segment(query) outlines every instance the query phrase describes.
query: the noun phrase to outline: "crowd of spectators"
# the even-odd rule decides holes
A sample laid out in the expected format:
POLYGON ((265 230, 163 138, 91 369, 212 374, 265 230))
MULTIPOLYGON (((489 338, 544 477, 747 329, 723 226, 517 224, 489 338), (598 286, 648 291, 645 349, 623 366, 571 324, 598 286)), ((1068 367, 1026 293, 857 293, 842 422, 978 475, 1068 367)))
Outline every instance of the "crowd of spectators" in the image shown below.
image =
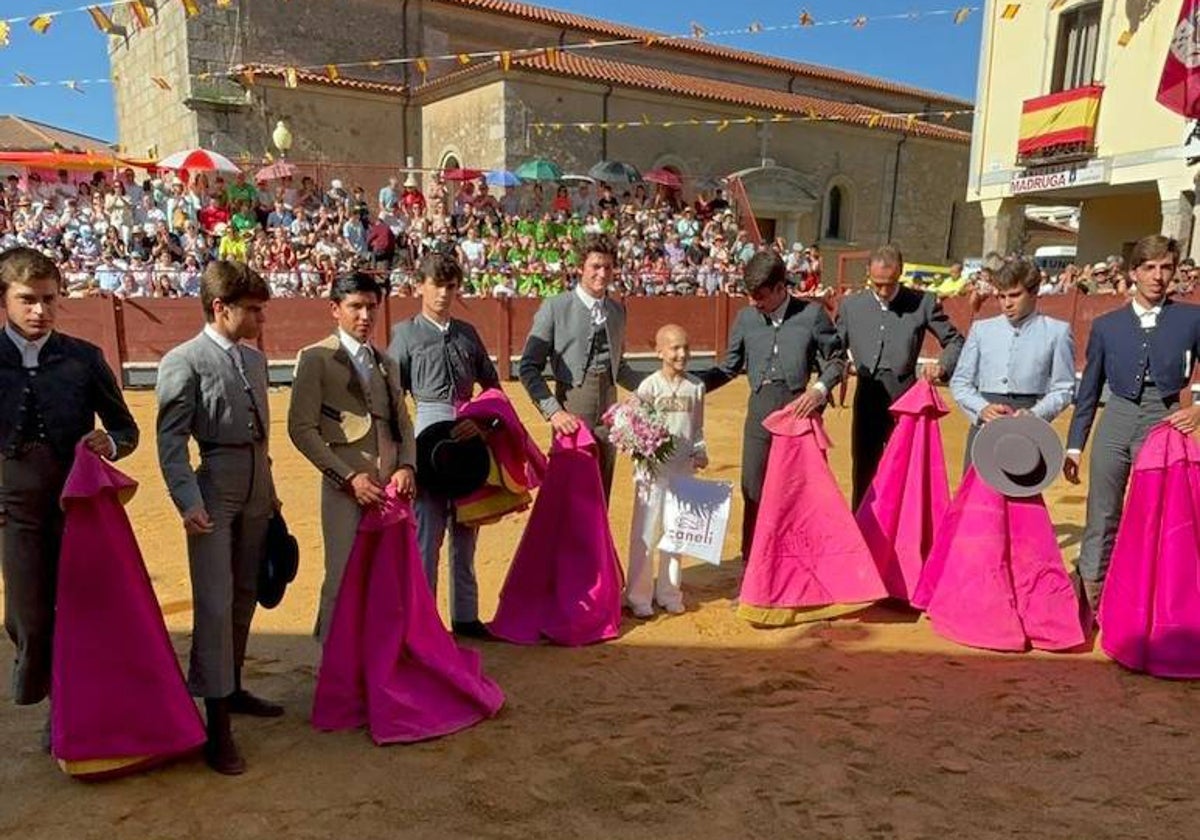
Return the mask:
MULTIPOLYGON (((276 297, 323 297, 338 274, 362 267, 388 278, 393 295, 412 294, 420 258, 433 250, 454 253, 464 266, 466 295, 542 297, 570 287, 580 268, 575 243, 593 231, 609 234, 618 245, 617 291, 631 295, 708 295, 741 290, 741 268, 758 249, 720 189, 700 193, 693 202, 683 202, 678 191, 638 184, 616 188, 580 181, 568 185, 532 183, 494 193, 484 180, 450 184, 434 175, 428 196, 421 192, 415 175, 393 177, 374 195, 334 178, 327 187, 304 175, 254 183, 243 174, 196 173, 179 179, 170 173, 139 181, 131 168, 111 176, 103 171, 78 181, 65 172, 7 177, 0 199, 0 251, 19 244, 39 248, 58 261, 71 296, 170 297, 196 295, 203 266, 213 258, 243 259, 267 278, 276 297)), ((822 294, 821 259, 818 249, 780 240, 768 244, 783 256, 797 293, 822 294)))

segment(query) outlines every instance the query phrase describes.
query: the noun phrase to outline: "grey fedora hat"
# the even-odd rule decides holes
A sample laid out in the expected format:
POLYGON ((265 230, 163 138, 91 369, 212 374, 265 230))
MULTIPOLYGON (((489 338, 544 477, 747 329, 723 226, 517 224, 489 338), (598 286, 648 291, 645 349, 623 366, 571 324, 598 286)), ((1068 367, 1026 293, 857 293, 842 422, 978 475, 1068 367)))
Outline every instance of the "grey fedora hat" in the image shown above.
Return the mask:
POLYGON ((985 424, 979 431, 972 446, 972 463, 982 480, 1002 495, 1021 498, 1038 495, 1055 481, 1062 469, 1065 456, 1063 444, 1049 423, 1032 415, 1012 415, 998 418, 985 424))

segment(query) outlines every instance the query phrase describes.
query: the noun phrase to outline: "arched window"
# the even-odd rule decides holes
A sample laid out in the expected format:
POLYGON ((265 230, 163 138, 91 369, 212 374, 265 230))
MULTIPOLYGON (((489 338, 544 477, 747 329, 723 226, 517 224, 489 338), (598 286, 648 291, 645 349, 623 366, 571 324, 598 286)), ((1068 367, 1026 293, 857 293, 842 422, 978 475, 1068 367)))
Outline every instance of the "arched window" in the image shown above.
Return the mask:
POLYGON ((453 153, 446 153, 443 157, 440 169, 442 171, 461 168, 461 166, 457 156, 453 153))
POLYGON ((842 223, 843 211, 843 188, 835 185, 829 191, 826 203, 826 222, 824 234, 824 238, 831 239, 843 239, 843 227, 842 223))

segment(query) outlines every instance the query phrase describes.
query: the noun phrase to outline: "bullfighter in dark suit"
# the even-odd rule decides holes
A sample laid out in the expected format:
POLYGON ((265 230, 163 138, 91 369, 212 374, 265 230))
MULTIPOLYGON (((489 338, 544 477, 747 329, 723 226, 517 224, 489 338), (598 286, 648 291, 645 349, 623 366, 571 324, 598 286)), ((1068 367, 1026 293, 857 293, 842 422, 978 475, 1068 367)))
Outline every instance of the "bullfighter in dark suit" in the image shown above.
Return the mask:
POLYGON ((750 395, 744 429, 741 482, 744 505, 742 541, 742 557, 749 557, 771 441, 770 434, 761 423, 771 413, 790 404, 800 417, 821 409, 832 389, 840 382, 844 371, 845 355, 836 329, 821 304, 791 297, 787 290, 785 265, 776 253, 764 250, 751 258, 744 271, 744 281, 752 303, 739 312, 730 331, 729 344, 721 363, 700 375, 710 393, 745 371, 749 379, 750 395), (819 378, 809 387, 808 381, 815 370, 819 378))
POLYGON ((49 695, 58 563, 63 524, 59 497, 80 439, 94 452, 113 461, 130 453, 137 445, 139 432, 113 374, 97 346, 54 330, 62 276, 53 261, 31 248, 14 248, 0 255, 0 292, 7 317, 0 344, 0 559, 5 591, 5 628, 17 651, 12 680, 13 700, 18 705, 36 704, 49 695), (95 429, 97 415, 106 430, 95 429))
POLYGON ((935 295, 903 287, 898 282, 903 270, 903 256, 898 248, 888 245, 875 249, 869 263, 869 289, 848 297, 838 306, 837 327, 843 344, 848 350, 857 375, 852 416, 853 508, 857 509, 872 481, 895 422, 888 407, 916 382, 919 356, 926 331, 932 332, 942 346, 939 363, 925 365, 919 375, 933 382, 948 382, 964 342, 963 337, 950 322, 935 295))
POLYGON ((1166 295, 1179 260, 1178 244, 1165 236, 1155 235, 1141 238, 1133 248, 1129 263, 1136 290, 1131 304, 1097 318, 1092 325, 1086 352, 1086 364, 1077 392, 1074 415, 1069 429, 1064 475, 1071 483, 1079 483, 1079 459, 1087 442, 1105 384, 1112 392, 1098 424, 1090 465, 1086 518, 1077 570, 1089 602, 1094 609, 1098 604, 1122 513, 1131 466, 1149 430, 1164 419, 1183 432, 1193 433, 1200 424, 1200 406, 1180 407, 1180 396, 1189 386, 1200 349, 1200 307, 1171 301, 1166 295))

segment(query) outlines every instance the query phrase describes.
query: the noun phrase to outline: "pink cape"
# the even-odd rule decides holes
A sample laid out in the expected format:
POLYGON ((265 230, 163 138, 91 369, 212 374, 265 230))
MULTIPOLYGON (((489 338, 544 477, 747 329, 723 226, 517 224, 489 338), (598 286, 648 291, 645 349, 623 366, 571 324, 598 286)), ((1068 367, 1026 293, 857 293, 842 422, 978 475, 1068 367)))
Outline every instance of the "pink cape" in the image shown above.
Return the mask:
POLYGON ((1066 650, 1085 642, 1077 595, 1063 563, 1054 528, 1042 497, 1007 498, 988 486, 971 467, 965 475, 961 486, 939 527, 938 533, 912 600, 912 605, 927 611, 936 633, 963 645, 1002 651, 1023 651, 1031 647, 1046 650, 1066 650))
POLYGON ((1132 480, 1100 602, 1101 647, 1111 658, 1131 669, 1163 677, 1200 678, 1200 447, 1193 438, 1164 424, 1150 431, 1134 465, 1132 480))
POLYGON ((52 753, 75 775, 107 774, 165 760, 198 747, 205 741, 204 729, 196 707, 187 689, 123 502, 136 490, 136 483, 81 444, 77 445, 74 463, 61 495, 65 521, 57 584, 56 623, 53 641, 51 708, 52 753))
POLYGON ((933 542, 935 529, 949 506, 949 487, 938 420, 949 412, 936 389, 928 382, 921 379, 890 407, 898 421, 882 456, 877 473, 856 514, 856 520, 876 563, 890 597, 910 600, 933 542))
POLYGON ((530 490, 540 486, 547 468, 547 460, 522 423, 507 396, 500 389, 488 389, 460 408, 459 417, 486 423, 499 420, 499 427, 486 438, 493 465, 487 481, 478 491, 455 501, 457 521, 462 524, 481 525, 497 521, 507 514, 526 509, 531 501, 530 490))
POLYGON ((489 628, 496 637, 519 644, 534 644, 544 639, 561 645, 578 646, 616 638, 619 634, 623 577, 609 525, 594 436, 583 426, 572 436, 556 435, 550 453, 549 468, 503 586, 496 614, 489 628))
MULTIPOLYGON (((788 407, 769 415, 762 423, 773 435, 754 538, 739 596, 739 613, 753 621, 751 610, 797 610, 840 604, 858 604, 878 600, 887 594, 869 550, 828 465, 825 452, 831 445, 819 417, 797 419, 788 407)), ((769 619, 758 623, 782 623, 769 619)))
POLYGON ((495 715, 505 701, 500 688, 483 673, 478 653, 458 646, 443 625, 421 567, 412 507, 389 490, 385 503, 363 514, 337 598, 330 631, 325 643, 314 700, 312 721, 317 730, 343 730, 367 725, 376 744, 419 741, 454 733, 495 715))

